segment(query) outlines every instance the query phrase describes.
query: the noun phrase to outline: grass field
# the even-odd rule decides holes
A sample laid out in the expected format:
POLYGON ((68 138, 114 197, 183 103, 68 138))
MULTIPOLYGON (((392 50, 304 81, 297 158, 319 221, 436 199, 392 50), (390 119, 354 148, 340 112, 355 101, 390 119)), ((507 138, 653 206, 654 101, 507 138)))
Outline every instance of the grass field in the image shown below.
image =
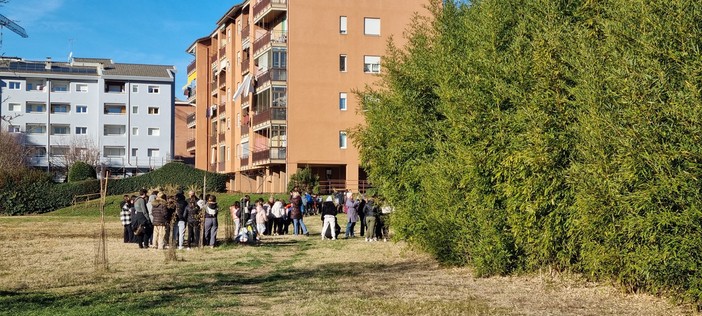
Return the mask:
MULTIPOLYGON (((610 286, 585 282, 574 276, 535 275, 512 277, 473 278, 469 268, 446 268, 422 254, 409 249, 404 243, 383 242, 367 243, 360 238, 332 241, 320 241, 321 222, 316 216, 304 219, 312 233, 310 237, 277 236, 265 238, 260 246, 242 246, 225 243, 216 248, 178 251, 178 262, 165 262, 165 251, 138 249, 135 244, 123 244, 118 217, 118 197, 108 198, 107 215, 109 272, 96 272, 94 265, 98 240, 99 217, 94 203, 39 216, 0 218, 0 315, 166 315, 382 315, 672 315, 685 314, 690 310, 647 295, 626 295, 610 286)), ((220 214, 220 233, 224 232, 224 219, 220 214)), ((339 215, 342 228, 346 219, 339 215)))

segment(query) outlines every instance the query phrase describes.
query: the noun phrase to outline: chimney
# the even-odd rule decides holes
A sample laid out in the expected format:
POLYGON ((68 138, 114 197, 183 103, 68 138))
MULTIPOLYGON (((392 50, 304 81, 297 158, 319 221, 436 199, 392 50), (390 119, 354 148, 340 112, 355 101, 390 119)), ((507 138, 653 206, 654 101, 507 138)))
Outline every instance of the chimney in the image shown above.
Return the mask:
POLYGON ((45 69, 47 70, 51 70, 52 68, 52 61, 51 57, 47 57, 45 64, 45 69))

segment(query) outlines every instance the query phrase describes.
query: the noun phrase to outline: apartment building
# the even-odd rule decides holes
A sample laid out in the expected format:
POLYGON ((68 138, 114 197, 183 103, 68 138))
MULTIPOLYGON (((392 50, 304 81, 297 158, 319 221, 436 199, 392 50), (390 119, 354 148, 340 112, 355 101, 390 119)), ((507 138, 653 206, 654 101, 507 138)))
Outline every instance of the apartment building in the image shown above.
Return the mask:
POLYGON ((174 90, 175 68, 170 66, 115 63, 109 59, 87 58, 75 58, 67 62, 24 60, 20 58, 0 58, 0 115, 12 119, 1 122, 1 129, 18 134, 32 153, 30 165, 50 170, 64 168, 68 158, 82 152, 95 156, 98 163, 103 164, 114 171, 129 174, 157 168, 173 158, 174 90))
POLYGON ((230 190, 250 192, 285 192, 289 177, 299 169, 309 167, 320 179, 322 192, 338 189, 364 190, 368 185, 365 173, 359 165, 359 156, 348 135, 349 130, 362 123, 358 101, 353 92, 379 80, 378 74, 382 73, 382 59, 390 36, 401 46, 404 40, 402 34, 416 12, 423 12, 426 0, 251 0, 235 5, 218 20, 212 33, 196 40, 186 51, 195 57, 188 69, 189 84, 184 88, 195 108, 195 113, 188 118, 195 137, 187 146, 194 153, 197 168, 233 175, 230 190))

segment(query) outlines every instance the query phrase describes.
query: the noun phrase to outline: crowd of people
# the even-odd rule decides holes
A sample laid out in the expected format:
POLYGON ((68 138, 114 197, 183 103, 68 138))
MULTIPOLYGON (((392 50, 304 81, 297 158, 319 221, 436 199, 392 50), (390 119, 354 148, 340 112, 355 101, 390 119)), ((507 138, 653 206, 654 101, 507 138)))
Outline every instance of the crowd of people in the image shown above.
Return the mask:
MULTIPOLYGON (((348 239, 356 236, 356 224, 359 223, 359 235, 369 242, 381 240, 388 241, 388 223, 387 218, 391 210, 388 206, 380 208, 381 202, 375 197, 367 197, 347 191, 340 191, 326 197, 325 201, 306 193, 301 193, 296 187, 291 193, 288 201, 271 197, 266 201, 259 199, 253 202, 247 194, 241 201, 234 202, 229 209, 234 226, 233 235, 225 237, 241 243, 256 243, 267 235, 284 235, 288 234, 309 236, 309 231, 304 221, 305 216, 321 215, 322 227, 321 238, 335 240, 341 233, 336 216, 342 214, 346 215, 347 223, 343 237, 348 239)), ((120 219, 124 228, 124 243, 137 243, 140 248, 149 248, 164 249, 170 246, 185 249, 201 245, 212 247, 216 246, 218 227, 218 208, 216 196, 208 194, 201 199, 191 190, 186 198, 182 190, 169 197, 163 192, 154 191, 148 194, 147 190, 141 190, 139 196, 125 195, 121 205, 120 219)))

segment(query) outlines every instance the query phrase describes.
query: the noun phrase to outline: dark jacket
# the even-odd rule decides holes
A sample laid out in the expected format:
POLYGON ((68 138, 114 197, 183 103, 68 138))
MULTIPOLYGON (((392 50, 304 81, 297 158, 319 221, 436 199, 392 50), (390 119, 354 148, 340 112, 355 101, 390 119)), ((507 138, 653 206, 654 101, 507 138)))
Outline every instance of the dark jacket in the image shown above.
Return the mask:
POLYGON ((136 231, 139 226, 144 225, 146 229, 147 232, 150 231, 151 225, 148 219, 143 212, 136 212, 134 217, 132 217, 131 222, 131 224, 133 231, 136 231))
POLYGON ((153 226, 165 226, 167 222, 168 218, 168 213, 166 205, 166 201, 160 198, 156 198, 152 203, 153 226))
POLYGON ((292 208, 290 214, 290 218, 293 219, 300 219, 302 218, 302 214, 301 209, 302 200, 300 196, 298 196, 291 199, 292 208))
POLYGON ((191 208, 190 205, 187 205, 185 209, 185 213, 187 214, 187 222, 190 223, 199 223, 200 221, 200 209, 197 205, 193 205, 195 206, 191 208))
POLYGON ((364 213, 366 217, 373 217, 377 216, 379 212, 378 211, 376 206, 375 208, 374 201, 372 200, 368 200, 370 201, 367 201, 363 209, 363 213, 364 213))
POLYGON ((186 200, 184 195, 181 193, 175 195, 176 205, 175 214, 177 222, 178 221, 186 221, 188 216, 186 210, 186 208, 188 204, 186 200))
POLYGON ((336 216, 337 214, 337 209, 333 202, 329 201, 325 201, 322 205, 321 217, 322 221, 324 220, 324 216, 327 215, 331 215, 336 216))

